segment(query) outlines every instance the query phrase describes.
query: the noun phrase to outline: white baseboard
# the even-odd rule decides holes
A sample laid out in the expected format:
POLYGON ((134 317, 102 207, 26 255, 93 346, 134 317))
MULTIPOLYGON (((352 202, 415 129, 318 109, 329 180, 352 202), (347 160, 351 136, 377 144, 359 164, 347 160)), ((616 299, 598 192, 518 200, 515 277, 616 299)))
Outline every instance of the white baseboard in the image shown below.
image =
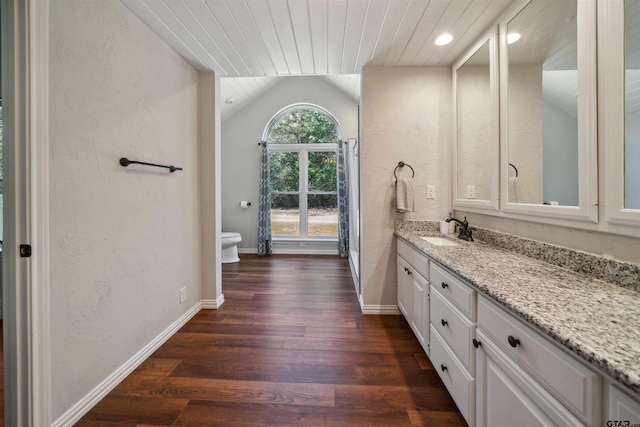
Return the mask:
POLYGON ((319 249, 317 248, 313 249, 287 248, 278 249, 274 248, 272 252, 274 254, 300 255, 339 255, 339 251, 332 249, 319 249))
POLYGON ((210 299, 205 299, 201 300, 202 305, 201 308, 204 309, 217 309, 221 307, 224 303, 224 294, 221 294, 216 300, 210 299))
MULTIPOLYGON (((289 248, 285 247, 283 248, 274 248, 272 252, 274 254, 285 255, 339 255, 339 251, 336 249, 326 249, 310 248, 306 249, 294 248, 289 248)), ((257 249, 245 248, 238 248, 238 254, 257 254, 257 249)))
POLYGON ((52 427, 64 427, 71 426, 81 419, 94 406, 140 365, 155 351, 196 314, 203 307, 200 301, 163 331, 147 345, 127 361, 56 420, 53 422, 52 427))
POLYGON ((244 248, 238 247, 239 248, 237 250, 239 254, 257 254, 257 248, 244 248))
POLYGON ((397 305, 365 305, 361 303, 362 314, 391 315, 400 315, 401 313, 397 305))

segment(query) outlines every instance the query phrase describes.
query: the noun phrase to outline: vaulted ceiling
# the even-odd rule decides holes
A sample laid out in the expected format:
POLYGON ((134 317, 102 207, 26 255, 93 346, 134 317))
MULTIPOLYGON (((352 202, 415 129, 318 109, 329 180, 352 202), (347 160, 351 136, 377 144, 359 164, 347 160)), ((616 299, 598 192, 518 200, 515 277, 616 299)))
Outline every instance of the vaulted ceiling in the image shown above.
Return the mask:
POLYGON ((359 75, 364 65, 405 66, 450 65, 487 29, 513 0, 122 0, 135 14, 196 68, 213 70, 222 80, 222 99, 234 98, 233 104, 223 104, 223 119, 240 109, 250 100, 270 89, 284 76, 320 75, 355 99, 359 99, 359 75), (439 47, 434 44, 436 37, 446 31, 455 37, 449 45, 439 47), (254 80, 245 77, 260 77, 254 80))

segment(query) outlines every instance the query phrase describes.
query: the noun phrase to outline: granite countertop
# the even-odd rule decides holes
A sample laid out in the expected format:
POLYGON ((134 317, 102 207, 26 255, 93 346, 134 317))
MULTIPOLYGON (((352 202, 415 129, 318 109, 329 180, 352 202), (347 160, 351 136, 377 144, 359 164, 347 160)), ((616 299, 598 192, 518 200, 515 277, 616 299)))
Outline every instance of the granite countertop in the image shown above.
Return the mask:
POLYGON ((422 240, 421 236, 443 236, 432 229, 426 228, 396 227, 395 234, 428 256, 465 279, 482 293, 489 296, 517 316, 623 384, 634 394, 640 395, 640 293, 635 289, 627 288, 582 274, 512 251, 499 248, 480 241, 466 242, 450 236, 459 246, 436 246, 422 240))

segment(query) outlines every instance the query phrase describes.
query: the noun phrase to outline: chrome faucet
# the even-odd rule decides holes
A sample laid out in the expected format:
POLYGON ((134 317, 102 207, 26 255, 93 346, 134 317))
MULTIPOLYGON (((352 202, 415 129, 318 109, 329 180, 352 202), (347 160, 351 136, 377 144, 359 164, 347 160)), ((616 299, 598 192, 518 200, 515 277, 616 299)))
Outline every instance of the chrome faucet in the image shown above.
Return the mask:
POLYGON ((472 235, 472 231, 469 225, 466 217, 464 217, 464 221, 461 221, 451 216, 450 216, 444 221, 449 222, 454 221, 459 224, 459 231, 458 238, 464 240, 469 241, 473 241, 472 235))

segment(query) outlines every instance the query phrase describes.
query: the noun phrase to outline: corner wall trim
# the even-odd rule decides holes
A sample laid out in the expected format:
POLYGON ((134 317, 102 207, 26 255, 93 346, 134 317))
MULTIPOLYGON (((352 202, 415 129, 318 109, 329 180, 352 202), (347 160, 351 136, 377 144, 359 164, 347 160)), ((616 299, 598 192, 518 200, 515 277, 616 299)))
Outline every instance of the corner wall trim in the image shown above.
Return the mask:
POLYGON ((81 419, 85 414, 132 372, 196 314, 201 310, 203 302, 199 301, 191 308, 157 336, 98 385, 56 420, 53 422, 52 427, 64 427, 71 426, 81 419))
POLYGON ((400 315, 401 313, 399 309, 396 305, 369 305, 361 304, 362 312, 364 314, 392 315, 400 315))
POLYGON ((224 294, 221 294, 216 300, 210 299, 205 299, 201 300, 201 308, 204 309, 219 309, 224 303, 224 294))

